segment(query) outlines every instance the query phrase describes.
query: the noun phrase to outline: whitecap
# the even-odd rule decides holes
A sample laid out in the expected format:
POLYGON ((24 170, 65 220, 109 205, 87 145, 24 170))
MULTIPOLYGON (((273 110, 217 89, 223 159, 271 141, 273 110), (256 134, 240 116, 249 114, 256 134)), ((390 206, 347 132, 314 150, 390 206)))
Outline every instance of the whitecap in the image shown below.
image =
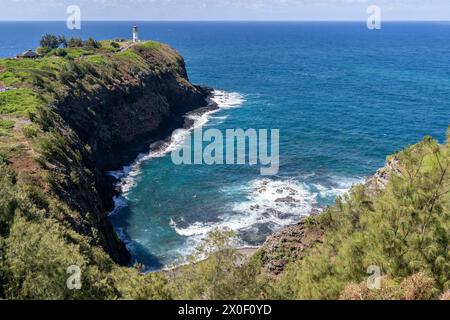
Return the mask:
POLYGON ((221 124, 225 122, 228 118, 227 114, 226 116, 214 116, 210 117, 208 124, 208 126, 216 126, 221 124))
POLYGON ((216 103, 221 109, 234 108, 241 106, 246 100, 245 99, 242 95, 236 92, 228 92, 219 90, 215 90, 211 100, 216 103))
POLYGON ((339 196, 342 196, 348 192, 353 186, 364 182, 364 178, 357 177, 353 178, 347 177, 340 177, 334 176, 329 179, 331 181, 325 185, 323 184, 316 184, 312 185, 318 190, 320 197, 325 198, 335 198, 339 196))

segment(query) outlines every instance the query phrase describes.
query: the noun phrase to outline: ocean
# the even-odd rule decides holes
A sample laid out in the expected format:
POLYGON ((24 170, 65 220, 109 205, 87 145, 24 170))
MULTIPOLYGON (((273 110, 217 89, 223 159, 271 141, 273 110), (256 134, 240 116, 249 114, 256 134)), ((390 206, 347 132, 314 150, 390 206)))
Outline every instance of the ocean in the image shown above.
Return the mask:
MULTIPOLYGON (((238 165, 174 165, 168 153, 142 154, 136 162, 112 174, 121 178, 122 195, 115 199, 117 206, 110 218, 119 234, 126 242, 134 260, 143 264, 149 272, 181 263, 207 235, 210 230, 227 227, 237 231, 242 246, 259 245, 271 233, 333 203, 336 196, 344 194, 353 184, 363 181, 383 165, 387 156, 429 135, 443 143, 450 120, 450 22, 420 23, 384 23, 382 30, 367 30, 365 23, 306 22, 302 23, 260 22, 139 22, 140 38, 165 42, 178 49, 185 58, 191 82, 216 88, 215 99, 221 108, 218 112, 198 118, 197 125, 221 130, 232 129, 280 129, 280 170, 276 176, 262 177, 258 166, 238 165)), ((133 22, 83 22, 81 31, 66 30, 64 22, 0 22, 0 57, 8 57, 37 46, 41 34, 48 33, 104 39, 123 37, 130 38, 133 22)))

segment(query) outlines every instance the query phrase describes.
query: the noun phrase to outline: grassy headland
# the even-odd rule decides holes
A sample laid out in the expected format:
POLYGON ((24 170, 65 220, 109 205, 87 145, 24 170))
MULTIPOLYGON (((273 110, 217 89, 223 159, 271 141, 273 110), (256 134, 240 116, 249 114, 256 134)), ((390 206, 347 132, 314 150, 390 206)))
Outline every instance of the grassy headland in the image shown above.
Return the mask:
POLYGON ((182 58, 176 51, 165 45, 151 41, 135 44, 125 41, 81 41, 74 39, 67 47, 39 48, 40 57, 36 59, 14 58, 0 60, 0 82, 11 90, 0 92, 0 298, 17 299, 51 298, 56 299, 164 298, 169 296, 164 286, 165 280, 161 275, 140 275, 137 269, 125 267, 130 258, 123 243, 119 240, 106 217, 110 199, 105 180, 105 169, 118 164, 109 156, 112 151, 140 138, 159 134, 161 127, 178 121, 186 110, 205 106, 208 91, 189 83, 182 58), (69 290, 66 284, 68 267, 78 265, 82 271, 82 290, 69 290))

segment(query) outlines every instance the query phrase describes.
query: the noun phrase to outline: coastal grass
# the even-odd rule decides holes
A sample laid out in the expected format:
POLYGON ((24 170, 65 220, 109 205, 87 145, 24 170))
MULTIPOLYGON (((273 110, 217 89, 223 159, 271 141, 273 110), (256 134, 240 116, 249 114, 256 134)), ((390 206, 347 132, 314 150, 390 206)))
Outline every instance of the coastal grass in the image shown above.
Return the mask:
POLYGON ((45 57, 47 58, 33 59, 6 59, 0 60, 0 65, 3 70, 0 74, 0 81, 3 81, 6 86, 21 87, 32 86, 36 76, 45 77, 55 79, 58 71, 61 65, 61 58, 57 57, 45 57))
MULTIPOLYGON (((14 141, 9 141, 6 143, 2 140, 1 140, 0 147, 0 159, 7 161, 7 159, 10 159, 21 156, 23 155, 26 148, 25 146, 21 144, 14 141)), ((11 136, 10 131, 6 131, 4 135, 8 138, 11 136)), ((0 138, 2 138, 2 136, 0 136, 0 138)))
POLYGON ((113 53, 119 52, 120 50, 121 45, 116 41, 107 40, 104 40, 100 41, 101 48, 106 51, 113 53))
POLYGON ((48 57, 65 57, 73 59, 75 59, 95 54, 96 51, 93 49, 80 47, 76 47, 74 48, 61 48, 53 49, 46 53, 45 56, 48 57))
POLYGON ((146 41, 139 45, 143 48, 146 49, 161 49, 162 45, 160 42, 154 41, 146 41))
POLYGON ((15 122, 14 120, 4 119, 0 119, 0 137, 8 135, 11 129, 14 128, 15 122))
MULTIPOLYGON (((0 114, 8 114, 25 117, 32 113, 36 112, 37 108, 61 99, 71 91, 88 90, 94 90, 100 86, 112 84, 119 74, 128 73, 137 73, 141 71, 149 71, 148 65, 142 56, 136 51, 131 49, 122 51, 111 44, 117 42, 104 40, 99 48, 78 47, 74 48, 59 48, 48 51, 42 58, 34 59, 0 59, 0 81, 6 86, 17 88, 0 93, 0 114), (60 56, 63 51, 64 55, 60 56)), ((161 45, 157 42, 149 41, 138 45, 143 53, 161 49, 161 45)))
POLYGON ((36 111, 38 107, 43 105, 44 103, 43 99, 35 92, 29 89, 18 89, 0 93, 0 114, 6 114, 27 117, 32 113, 36 111))
POLYGON ((4 119, 0 119, 0 129, 12 129, 14 127, 15 123, 15 121, 14 120, 4 119))

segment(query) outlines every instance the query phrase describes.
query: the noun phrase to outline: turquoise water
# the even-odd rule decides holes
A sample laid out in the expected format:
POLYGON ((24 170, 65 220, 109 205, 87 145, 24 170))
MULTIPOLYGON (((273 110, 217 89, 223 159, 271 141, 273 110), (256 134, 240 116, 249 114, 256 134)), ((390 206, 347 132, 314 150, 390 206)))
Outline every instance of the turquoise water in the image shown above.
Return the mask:
MULTIPOLYGON (((205 127, 218 129, 251 128, 280 129, 280 171, 276 177, 261 177, 258 166, 221 166, 191 165, 175 166, 168 155, 149 154, 127 171, 131 174, 124 180, 125 192, 117 202, 119 206, 110 218, 127 243, 135 259, 153 270, 181 261, 211 229, 226 226, 238 230, 243 245, 257 245, 272 231, 296 221, 303 215, 333 202, 335 197, 382 166, 386 156, 429 135, 443 142, 450 119, 450 23, 385 23, 381 31, 368 31, 363 23, 168 23, 140 23, 141 37, 164 41, 176 47, 185 57, 191 80, 230 93, 223 98, 228 105, 210 117, 205 127)), ((12 24, 0 23, 0 56, 8 56, 35 46, 40 34, 47 32, 71 34, 64 30, 64 23, 15 23, 16 41, 10 39, 12 24)), ((129 36, 131 23, 84 23, 80 35, 102 39, 129 36)))

